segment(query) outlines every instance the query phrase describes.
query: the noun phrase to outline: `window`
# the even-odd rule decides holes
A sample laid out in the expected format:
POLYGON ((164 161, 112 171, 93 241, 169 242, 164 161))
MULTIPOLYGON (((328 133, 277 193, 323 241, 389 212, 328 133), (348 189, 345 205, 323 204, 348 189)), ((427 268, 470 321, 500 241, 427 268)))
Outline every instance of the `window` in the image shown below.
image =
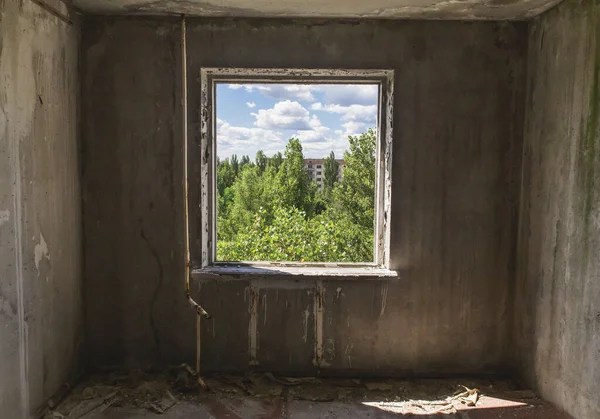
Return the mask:
MULTIPOLYGON (((202 267, 243 262, 265 264, 276 262, 355 262, 362 265, 387 267, 389 256, 389 227, 387 214, 391 199, 391 111, 393 100, 393 72, 389 70, 336 70, 224 69, 201 70, 201 166, 199 182, 201 186, 201 219, 202 267), (309 249, 305 256, 298 257, 287 249, 287 242, 293 240, 290 225, 301 231, 303 224, 325 213, 299 205, 282 206, 287 213, 265 208, 267 201, 262 195, 233 219, 225 219, 226 207, 223 202, 231 197, 226 195, 262 185, 272 185, 286 178, 273 169, 277 164, 293 173, 290 162, 295 161, 307 176, 315 173, 309 170, 313 165, 293 158, 302 158, 301 153, 322 138, 329 138, 318 155, 303 155, 307 157, 326 158, 337 140, 332 138, 333 132, 345 130, 345 134, 358 138, 365 134, 364 144, 373 144, 372 176, 374 180, 370 230, 347 214, 334 224, 345 230, 340 236, 360 241, 369 238, 364 255, 357 259, 325 256, 330 235, 325 230, 320 243, 326 244, 303 246, 309 249), (351 86, 363 91, 373 87, 375 92, 373 105, 359 105, 360 93, 355 93, 357 106, 371 106, 374 117, 371 126, 347 119, 334 130, 322 121, 350 114, 349 106, 326 102, 325 91, 331 91, 330 97, 351 86), (240 92, 238 105, 246 106, 246 119, 253 123, 245 126, 221 116, 219 105, 227 100, 227 94, 240 92), (227 165, 238 167, 235 179, 243 172, 245 185, 234 187, 232 183, 225 187, 218 180, 230 175, 224 163, 227 159, 227 165), (275 146, 279 140, 275 133, 293 129, 296 134, 285 137, 287 144, 278 150, 275 146), (253 256, 253 249, 270 245, 273 257, 253 256), (257 139, 263 139, 271 148, 251 150, 257 139), (239 220, 245 222, 244 229, 235 224, 234 233, 227 236, 226 229, 239 220), (269 170, 271 183, 255 181, 269 170), (271 92, 260 96, 250 96, 243 100, 241 94, 271 92), (262 101, 270 97, 283 98, 276 103, 262 101), (259 226, 258 232, 265 231, 264 237, 251 230, 255 224, 259 226), (241 242, 232 244, 228 240, 233 237, 241 242), (242 166, 248 167, 247 171, 239 171, 242 166)), ((324 185, 323 164, 317 164, 316 188, 326 195, 329 185, 324 185)), ((344 178, 340 163, 336 162, 338 169, 332 172, 342 174, 336 178, 343 186, 344 178)), ((356 242, 347 241, 346 254, 359 247, 356 242)), ((271 193, 272 199, 284 199, 280 188, 271 193)), ((345 170, 352 170, 352 159, 344 161, 345 170)), ((335 154, 335 159, 343 158, 342 154, 335 154)), ((306 242, 301 236, 298 243, 306 242)), ((362 143, 356 139, 357 147, 362 143)))

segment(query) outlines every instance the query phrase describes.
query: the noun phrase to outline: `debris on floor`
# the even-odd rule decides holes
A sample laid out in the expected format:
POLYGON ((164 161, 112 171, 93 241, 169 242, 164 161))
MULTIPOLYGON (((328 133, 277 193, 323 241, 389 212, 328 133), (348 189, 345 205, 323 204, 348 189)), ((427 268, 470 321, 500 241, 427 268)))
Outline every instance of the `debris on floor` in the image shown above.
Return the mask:
POLYGON ((539 401, 533 393, 520 390, 510 381, 496 380, 434 379, 392 380, 332 379, 308 377, 281 377, 268 373, 258 373, 241 376, 221 374, 205 378, 205 387, 200 387, 194 374, 182 367, 168 374, 145 374, 141 372, 107 374, 91 377, 71 391, 58 406, 54 406, 44 419, 89 419, 104 418, 103 411, 117 412, 121 409, 133 409, 138 412, 147 412, 131 416, 108 416, 113 417, 144 418, 159 415, 170 418, 191 417, 187 413, 194 412, 199 417, 226 418, 246 418, 321 417, 319 411, 326 409, 338 409, 340 413, 331 417, 347 417, 346 411, 357 409, 357 413, 348 417, 360 417, 387 418, 398 414, 431 416, 446 415, 450 418, 471 418, 465 412, 474 411, 494 399, 488 396, 503 393, 528 398, 523 405, 532 405, 535 400, 539 401), (297 409, 309 409, 304 415, 298 415, 297 409))
POLYGON ((146 409, 155 413, 163 413, 179 402, 171 390, 171 385, 162 377, 150 380, 144 379, 142 375, 135 373, 131 375, 114 373, 100 379, 88 380, 78 387, 59 405, 54 407, 49 406, 50 410, 44 419, 76 419, 83 418, 92 413, 96 414, 104 412, 112 406, 131 406, 146 409))

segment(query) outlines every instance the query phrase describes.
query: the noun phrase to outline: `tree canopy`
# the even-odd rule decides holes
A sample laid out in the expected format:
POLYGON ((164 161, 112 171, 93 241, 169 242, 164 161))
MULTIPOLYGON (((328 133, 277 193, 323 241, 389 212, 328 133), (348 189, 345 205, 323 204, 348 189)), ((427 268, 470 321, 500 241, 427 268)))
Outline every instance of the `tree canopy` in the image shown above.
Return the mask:
POLYGON ((373 260, 375 161, 375 150, 376 138, 374 131, 370 130, 359 136, 349 137, 350 148, 344 154, 345 164, 343 168, 341 181, 337 182, 338 164, 332 151, 324 162, 324 184, 322 192, 310 179, 304 164, 304 156, 301 141, 295 138, 290 139, 283 154, 277 153, 269 158, 260 150, 253 161, 247 155, 239 158, 235 155, 218 162, 217 171, 217 261, 267 261, 364 262, 373 260))

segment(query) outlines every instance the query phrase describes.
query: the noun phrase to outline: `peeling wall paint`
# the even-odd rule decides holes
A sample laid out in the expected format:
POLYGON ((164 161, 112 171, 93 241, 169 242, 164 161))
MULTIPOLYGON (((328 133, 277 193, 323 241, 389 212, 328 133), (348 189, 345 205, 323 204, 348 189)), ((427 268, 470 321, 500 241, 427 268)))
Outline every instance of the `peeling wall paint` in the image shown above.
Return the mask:
POLYGON ((315 292, 315 299, 313 315, 315 335, 315 341, 313 365, 318 368, 325 366, 323 351, 323 328, 324 292, 322 280, 318 280, 315 292))
POLYGON ((249 365, 258 365, 258 358, 257 354, 258 350, 258 315, 259 293, 259 288, 252 286, 248 288, 248 308, 250 316, 250 321, 248 327, 248 345, 249 365))
POLYGON ((50 262, 51 258, 49 251, 48 246, 41 232, 40 237, 38 244, 35 245, 34 252, 34 261, 36 270, 39 278, 40 274, 40 262, 44 259, 50 262))
POLYGON ((383 316, 385 313, 386 303, 387 305, 388 286, 387 282, 381 285, 381 303, 380 316, 383 316))

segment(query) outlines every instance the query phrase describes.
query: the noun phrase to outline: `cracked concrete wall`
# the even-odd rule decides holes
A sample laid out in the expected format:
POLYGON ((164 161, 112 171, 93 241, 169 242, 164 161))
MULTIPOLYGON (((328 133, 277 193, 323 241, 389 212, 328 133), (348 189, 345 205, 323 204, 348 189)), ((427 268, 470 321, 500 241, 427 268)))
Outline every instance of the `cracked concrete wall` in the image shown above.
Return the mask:
POLYGON ((78 29, 50 14, 29 0, 0 0, 0 416, 8 418, 28 418, 65 382, 72 379, 79 367, 83 330, 81 263, 81 207, 77 141, 78 53, 78 29))
MULTIPOLYGON (((396 70, 396 85, 391 254, 393 267, 401 271, 400 279, 314 278, 194 278, 193 291, 214 317, 203 323, 202 365, 205 371, 242 371, 250 368, 297 374, 358 374, 393 375, 504 372, 509 359, 510 289, 514 274, 514 245, 516 241, 524 91, 526 24, 498 23, 194 19, 188 21, 189 126, 192 180, 198 169, 199 76, 201 67, 390 68, 396 70)), ((90 366, 140 367, 195 362, 195 317, 183 294, 183 221, 180 32, 178 18, 88 17, 83 28, 83 88, 85 277, 90 366)), ((191 208, 198 206, 197 188, 191 184, 191 208)))
POLYGON ((518 248, 518 272, 515 299, 515 355, 520 374, 545 397, 579 419, 600 418, 600 123, 600 6, 594 1, 570 0, 532 22, 529 37, 527 112, 524 141, 522 196, 518 248))

